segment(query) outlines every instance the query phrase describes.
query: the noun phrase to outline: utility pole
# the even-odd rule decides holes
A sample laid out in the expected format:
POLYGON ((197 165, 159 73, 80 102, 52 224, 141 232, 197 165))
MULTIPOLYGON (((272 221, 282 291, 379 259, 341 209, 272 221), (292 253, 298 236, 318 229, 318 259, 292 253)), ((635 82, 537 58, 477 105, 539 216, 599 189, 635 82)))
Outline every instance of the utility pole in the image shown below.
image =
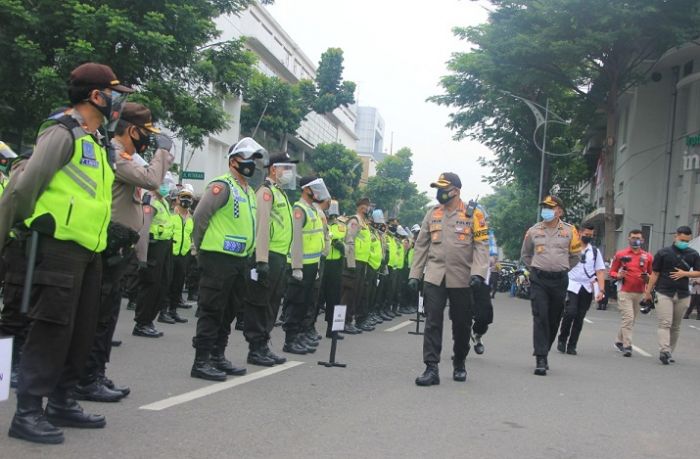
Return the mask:
MULTIPOLYGON (((540 173, 539 184, 538 203, 543 197, 544 178, 545 162, 545 157, 547 137, 547 128, 549 113, 549 104, 550 100, 548 97, 546 101, 545 112, 544 124, 543 131, 543 144, 541 152, 541 158, 540 173)), ((540 217, 539 207, 538 206, 536 218, 536 221, 539 221, 540 217)))
POLYGON ((186 142, 184 137, 183 135, 182 141, 181 152, 180 163, 180 167, 178 183, 180 186, 182 183, 185 166, 184 160, 185 154, 185 148, 186 142))

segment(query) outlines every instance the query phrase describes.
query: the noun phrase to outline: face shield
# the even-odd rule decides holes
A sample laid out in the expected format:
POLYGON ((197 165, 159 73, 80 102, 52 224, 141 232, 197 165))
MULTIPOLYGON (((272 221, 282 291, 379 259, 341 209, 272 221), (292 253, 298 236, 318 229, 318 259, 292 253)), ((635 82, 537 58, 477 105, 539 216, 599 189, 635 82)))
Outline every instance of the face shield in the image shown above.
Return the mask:
POLYGON ((332 200, 329 207, 328 214, 330 216, 338 216, 340 215, 339 210, 339 206, 338 201, 334 200, 332 200))
POLYGON ((408 233, 406 231, 402 226, 398 226, 396 232, 398 236, 404 238, 408 237, 408 233))
POLYGON ((305 188, 309 188, 313 193, 315 201, 321 202, 327 200, 331 198, 330 194, 324 183, 323 179, 318 179, 314 180, 306 185, 305 188))
POLYGON ((296 189, 296 179, 297 173, 296 164, 290 163, 277 163, 270 166, 275 170, 275 174, 277 178, 277 184, 283 189, 288 190, 292 190, 296 189))
POLYGON ((1 141, 0 142, 0 170, 3 174, 8 175, 13 161, 18 156, 8 145, 1 141))
POLYGON ((377 209, 373 211, 371 216, 373 223, 380 225, 386 223, 383 212, 381 209, 377 209))
POLYGON ((111 97, 104 95, 109 101, 107 106, 109 115, 107 118, 107 124, 106 128, 108 132, 114 132, 118 121, 119 121, 124 105, 128 96, 128 94, 113 90, 111 92, 111 97))

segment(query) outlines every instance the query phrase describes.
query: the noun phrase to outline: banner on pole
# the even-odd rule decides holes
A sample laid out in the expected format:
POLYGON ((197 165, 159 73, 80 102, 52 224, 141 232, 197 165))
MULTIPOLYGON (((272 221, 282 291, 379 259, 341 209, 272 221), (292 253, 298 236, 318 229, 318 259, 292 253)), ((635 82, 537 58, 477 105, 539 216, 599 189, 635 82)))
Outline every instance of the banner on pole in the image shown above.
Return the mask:
POLYGON ((10 390, 11 368, 13 338, 9 337, 5 338, 0 338, 0 401, 6 401, 9 397, 10 390))

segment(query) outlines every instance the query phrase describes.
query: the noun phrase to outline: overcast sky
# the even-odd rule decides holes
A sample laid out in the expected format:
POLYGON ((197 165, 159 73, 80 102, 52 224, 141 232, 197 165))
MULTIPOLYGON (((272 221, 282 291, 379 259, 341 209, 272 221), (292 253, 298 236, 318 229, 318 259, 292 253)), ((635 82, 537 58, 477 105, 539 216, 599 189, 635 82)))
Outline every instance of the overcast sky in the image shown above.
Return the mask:
POLYGON ((475 1, 441 0, 433 2, 418 2, 402 0, 277 0, 268 10, 313 62, 318 62, 322 53, 329 47, 343 48, 345 58, 345 78, 358 84, 357 97, 359 104, 378 108, 386 123, 385 149, 389 149, 392 130, 394 134, 394 151, 404 146, 410 147, 414 154, 413 180, 433 198, 429 185, 445 170, 459 173, 463 183, 462 194, 463 199, 486 194, 492 189, 480 179, 489 172, 477 164, 477 157, 491 155, 486 147, 468 140, 452 141, 452 133, 446 126, 450 110, 425 101, 427 97, 441 93, 439 78, 447 73, 446 64, 453 52, 466 50, 468 45, 454 37, 451 30, 456 26, 475 25, 486 20, 487 14, 475 1))

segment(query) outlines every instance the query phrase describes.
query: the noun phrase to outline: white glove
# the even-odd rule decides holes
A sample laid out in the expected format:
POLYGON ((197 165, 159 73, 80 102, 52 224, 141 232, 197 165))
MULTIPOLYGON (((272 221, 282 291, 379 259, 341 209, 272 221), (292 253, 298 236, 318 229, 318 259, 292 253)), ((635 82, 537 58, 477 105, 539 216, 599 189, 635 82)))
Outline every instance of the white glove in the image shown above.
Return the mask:
POLYGON ((292 273, 292 277, 296 280, 298 281, 302 281, 303 279, 303 273, 302 269, 293 269, 292 273))

